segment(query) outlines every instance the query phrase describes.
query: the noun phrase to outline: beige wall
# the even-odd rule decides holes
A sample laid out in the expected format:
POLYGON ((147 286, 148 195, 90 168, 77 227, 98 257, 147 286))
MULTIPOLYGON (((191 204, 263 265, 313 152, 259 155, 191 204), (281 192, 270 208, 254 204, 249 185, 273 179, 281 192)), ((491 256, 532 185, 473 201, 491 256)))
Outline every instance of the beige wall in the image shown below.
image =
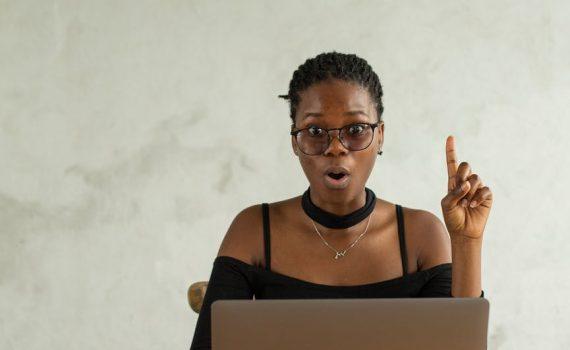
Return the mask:
POLYGON ((292 73, 306 59, 327 50, 355 53, 367 59, 379 74, 385 90, 386 144, 367 185, 381 197, 408 207, 426 209, 441 217, 440 202, 446 189, 445 136, 455 134, 460 160, 466 160, 493 190, 496 200, 485 231, 483 287, 491 303, 490 349, 570 349, 569 265, 568 178, 570 63, 569 1, 562 1, 128 1, 1 1, 0 7, 0 349, 183 349, 189 346, 197 316, 187 306, 185 294, 190 282, 207 279, 221 239, 235 214, 247 205, 284 199, 302 193, 308 184, 290 149, 287 104, 276 95, 286 93, 292 73))

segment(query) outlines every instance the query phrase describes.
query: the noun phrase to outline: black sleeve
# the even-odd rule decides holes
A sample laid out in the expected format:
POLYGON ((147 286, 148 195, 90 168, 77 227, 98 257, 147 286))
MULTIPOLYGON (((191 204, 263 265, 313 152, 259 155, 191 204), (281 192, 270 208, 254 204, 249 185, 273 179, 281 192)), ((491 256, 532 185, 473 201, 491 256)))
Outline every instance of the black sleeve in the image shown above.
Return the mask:
POLYGON ((211 349, 211 318, 210 311, 211 305, 215 300, 222 299, 252 299, 254 295, 249 272, 242 264, 238 264, 228 259, 218 257, 214 261, 213 266, 204 297, 203 303, 198 318, 190 350, 211 349))
MULTIPOLYGON (((452 273, 452 266, 451 262, 446 264, 443 264, 431 269, 428 280, 422 288, 418 296, 419 297, 453 297, 451 293, 452 273)), ((480 297, 484 297, 484 291, 482 291, 480 297)))

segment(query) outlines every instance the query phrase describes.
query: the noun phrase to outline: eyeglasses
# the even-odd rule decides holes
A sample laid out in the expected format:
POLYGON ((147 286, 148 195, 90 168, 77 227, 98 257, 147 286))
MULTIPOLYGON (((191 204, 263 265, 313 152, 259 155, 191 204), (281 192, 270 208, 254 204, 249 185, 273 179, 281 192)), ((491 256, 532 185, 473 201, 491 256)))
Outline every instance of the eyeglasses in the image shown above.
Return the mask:
POLYGON ((290 134, 295 137, 296 142, 301 152, 307 155, 321 155, 327 150, 332 140, 331 131, 335 130, 339 130, 339 139, 342 145, 350 151, 359 151, 365 149, 371 144, 374 137, 374 128, 378 127, 380 122, 374 123, 353 123, 340 128, 334 128, 328 129, 322 128, 312 125, 303 129, 291 131, 290 134))

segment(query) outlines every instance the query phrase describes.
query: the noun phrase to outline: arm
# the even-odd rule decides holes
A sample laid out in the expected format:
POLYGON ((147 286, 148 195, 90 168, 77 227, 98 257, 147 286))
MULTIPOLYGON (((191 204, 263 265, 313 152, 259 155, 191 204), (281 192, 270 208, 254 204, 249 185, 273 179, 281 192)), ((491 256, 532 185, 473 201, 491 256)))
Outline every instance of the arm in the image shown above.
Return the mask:
POLYGON ((481 286, 481 247, 470 242, 452 241, 444 225, 438 217, 429 212, 417 209, 414 214, 416 217, 414 222, 418 223, 418 227, 414 229, 421 233, 420 247, 418 255, 418 263, 422 271, 437 267, 431 271, 428 281, 421 290, 420 297, 480 297, 484 296, 481 286))
POLYGON ((220 259, 216 258, 213 267, 195 329, 194 336, 189 350, 207 349, 211 349, 211 305, 215 300, 224 299, 252 299, 254 294, 249 271, 245 270, 244 265, 236 263, 228 259, 220 259))
POLYGON ((457 297, 477 297, 481 295, 481 258, 482 244, 481 240, 475 240, 471 241, 452 241, 452 248, 453 269, 452 278, 452 296, 457 297))
POLYGON ((262 237, 261 224, 261 210, 259 204, 242 210, 233 220, 221 244, 214 263, 196 326, 190 350, 211 349, 211 305, 215 300, 224 299, 252 299, 254 294, 251 272, 248 268, 249 265, 254 265, 257 248, 262 246, 260 242, 262 237), (227 259, 229 257, 239 260, 227 259))
POLYGON ((481 288, 481 254, 484 229, 492 206, 493 195, 489 187, 483 185, 483 181, 479 175, 473 172, 469 163, 465 162, 458 163, 455 146, 455 139, 452 135, 446 139, 446 156, 448 175, 448 187, 447 194, 441 201, 441 205, 445 224, 449 232, 452 244, 453 278, 452 295, 456 297, 474 297, 480 294, 481 288))

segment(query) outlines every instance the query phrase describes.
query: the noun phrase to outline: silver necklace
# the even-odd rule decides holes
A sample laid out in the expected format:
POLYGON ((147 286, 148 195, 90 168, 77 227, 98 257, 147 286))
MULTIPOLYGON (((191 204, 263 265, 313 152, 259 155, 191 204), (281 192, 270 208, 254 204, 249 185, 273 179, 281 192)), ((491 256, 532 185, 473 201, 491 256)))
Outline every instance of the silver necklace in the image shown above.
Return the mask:
POLYGON ((353 247, 361 238, 367 231, 368 228, 370 223, 371 219, 373 213, 371 213, 368 220, 366 227, 363 233, 359 235, 357 239, 352 243, 344 250, 340 252, 338 251, 327 242, 323 237, 317 228, 313 220, 310 221, 312 222, 316 232, 326 245, 336 253, 334 259, 337 260, 341 257, 344 257, 347 251, 353 247))

